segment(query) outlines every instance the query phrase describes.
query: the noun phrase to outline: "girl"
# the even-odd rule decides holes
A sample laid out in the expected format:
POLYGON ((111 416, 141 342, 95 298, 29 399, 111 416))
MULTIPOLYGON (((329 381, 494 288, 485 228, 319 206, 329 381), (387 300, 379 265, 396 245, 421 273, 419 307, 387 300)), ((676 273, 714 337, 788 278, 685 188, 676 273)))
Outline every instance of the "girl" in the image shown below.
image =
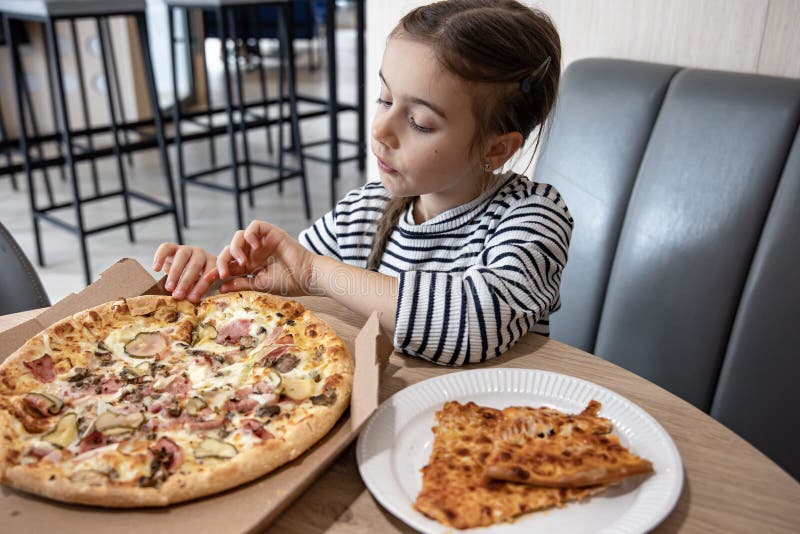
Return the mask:
POLYGON ((381 84, 379 106, 371 130, 371 147, 378 160, 381 181, 349 193, 337 206, 300 235, 299 242, 268 222, 256 221, 237 233, 217 258, 199 248, 164 244, 157 250, 153 268, 168 273, 166 285, 175 298, 200 299, 214 279, 234 277, 221 286, 221 291, 256 289, 291 296, 314 294, 327 296, 364 315, 377 310, 398 351, 442 364, 461 365, 500 355, 528 331, 548 334, 549 315, 559 307, 559 286, 574 221, 555 188, 510 172, 498 172, 538 126, 534 148, 555 100, 559 78, 560 41, 549 17, 512 0, 452 0, 423 6, 408 13, 389 36, 379 75, 381 84))

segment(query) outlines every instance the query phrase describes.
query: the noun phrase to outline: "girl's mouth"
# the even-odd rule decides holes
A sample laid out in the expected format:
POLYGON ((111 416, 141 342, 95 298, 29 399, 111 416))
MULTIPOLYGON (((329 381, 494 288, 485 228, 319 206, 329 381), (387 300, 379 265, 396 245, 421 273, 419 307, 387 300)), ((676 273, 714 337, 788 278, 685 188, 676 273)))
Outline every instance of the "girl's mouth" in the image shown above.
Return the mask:
POLYGON ((396 169, 393 168, 387 164, 380 158, 376 156, 379 168, 383 171, 389 173, 397 173, 396 169))

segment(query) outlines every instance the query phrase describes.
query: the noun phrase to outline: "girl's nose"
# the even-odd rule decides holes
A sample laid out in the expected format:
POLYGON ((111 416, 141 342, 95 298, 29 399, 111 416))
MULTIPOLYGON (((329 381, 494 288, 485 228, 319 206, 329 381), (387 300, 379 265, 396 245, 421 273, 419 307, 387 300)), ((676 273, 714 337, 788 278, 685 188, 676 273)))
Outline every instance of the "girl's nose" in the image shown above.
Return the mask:
POLYGON ((391 148, 397 148, 398 141, 391 125, 391 114, 390 109, 382 113, 378 112, 374 118, 372 126, 371 134, 374 140, 391 148))

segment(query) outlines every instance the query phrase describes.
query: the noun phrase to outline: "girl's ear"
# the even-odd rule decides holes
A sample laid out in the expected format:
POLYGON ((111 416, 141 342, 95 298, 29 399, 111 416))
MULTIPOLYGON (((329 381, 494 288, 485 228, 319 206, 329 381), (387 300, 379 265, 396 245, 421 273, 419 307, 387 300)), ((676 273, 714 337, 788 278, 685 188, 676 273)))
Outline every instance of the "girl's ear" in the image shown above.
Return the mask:
POLYGON ((511 132, 493 137, 488 148, 484 153, 483 164, 489 163, 489 170, 494 170, 502 167, 521 146, 523 142, 523 138, 520 132, 511 132))

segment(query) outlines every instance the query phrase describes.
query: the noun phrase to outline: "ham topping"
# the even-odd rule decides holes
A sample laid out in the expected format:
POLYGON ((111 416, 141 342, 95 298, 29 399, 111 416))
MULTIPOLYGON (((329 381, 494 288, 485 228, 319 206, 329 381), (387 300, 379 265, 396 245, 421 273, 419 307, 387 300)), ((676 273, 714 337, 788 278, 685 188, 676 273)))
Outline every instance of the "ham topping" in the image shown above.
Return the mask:
POLYGON ((117 392, 125 383, 119 377, 115 376, 110 376, 101 382, 98 393, 103 394, 112 394, 117 392))
POLYGON ((161 394, 157 399, 149 408, 150 413, 156 414, 169 407, 175 400, 175 396, 171 394, 161 394))
POLYGON ((23 399, 25 406, 31 414, 37 417, 48 417, 52 415, 49 411, 52 405, 46 399, 39 395, 31 394, 27 394, 23 399))
POLYGON ((188 378, 183 375, 179 375, 163 390, 167 392, 179 396, 184 395, 189 392, 191 388, 191 384, 188 378))
POLYGON ((278 327, 274 329, 266 339, 264 343, 268 346, 274 343, 276 339, 280 337, 282 333, 283 327, 279 325, 278 327))
POLYGON ((233 397, 228 400, 225 405, 225 410, 247 414, 256 409, 260 405, 257 401, 248 397, 248 395, 252 392, 252 388, 243 388, 236 391, 233 397))
POLYGON ((236 319, 226 324, 220 328, 215 342, 225 345, 233 345, 238 343, 241 338, 248 335, 250 327, 253 321, 250 319, 236 319))
POLYGON ((263 365, 270 364, 288 352, 289 346, 284 345, 276 348, 267 353, 260 363, 263 365))
POLYGON ((23 398, 23 406, 19 406, 16 402, 13 406, 14 415, 22 424, 26 431, 33 433, 40 433, 45 431, 51 427, 52 423, 50 419, 44 418, 37 414, 35 415, 30 412, 28 405, 23 398))
POLYGON ((53 449, 46 448, 34 446, 32 446, 27 450, 26 455, 30 456, 34 458, 41 459, 53 452, 53 449))
POLYGON ((52 382, 55 378, 55 374, 53 365, 53 361, 50 355, 47 354, 35 360, 24 362, 24 364, 39 381, 45 383, 52 382))
POLYGON ((263 440, 272 439, 274 438, 274 435, 269 432, 268 430, 264 429, 260 421, 253 419, 246 419, 242 421, 242 429, 246 430, 263 440))
POLYGON ((108 442, 108 438, 101 431, 93 431, 81 440, 79 447, 79 453, 83 453, 106 445, 108 442))
POLYGON ((146 422, 141 426, 139 430, 147 434, 153 432, 157 431, 159 427, 159 420, 156 418, 151 418, 146 420, 146 422))
POLYGON ((169 438, 162 436, 150 450, 156 459, 169 471, 173 471, 179 468, 183 462, 183 452, 181 447, 169 438))
POLYGON ((275 344, 282 345, 293 345, 294 343, 293 335, 291 334, 287 334, 275 340, 275 344))
POLYGON ((191 422, 188 427, 192 430, 207 430, 214 429, 222 427, 225 423, 225 418, 213 419, 215 420, 191 422))
POLYGON ((270 379, 266 379, 260 381, 254 385, 254 391, 259 394, 264 394, 273 393, 275 390, 275 385, 270 379))
POLYGON ((157 487, 170 476, 171 472, 179 467, 183 460, 183 453, 181 447, 167 437, 161 437, 156 443, 154 447, 148 448, 153 457, 150 466, 150 475, 146 477, 140 477, 138 482, 141 487, 157 487))

